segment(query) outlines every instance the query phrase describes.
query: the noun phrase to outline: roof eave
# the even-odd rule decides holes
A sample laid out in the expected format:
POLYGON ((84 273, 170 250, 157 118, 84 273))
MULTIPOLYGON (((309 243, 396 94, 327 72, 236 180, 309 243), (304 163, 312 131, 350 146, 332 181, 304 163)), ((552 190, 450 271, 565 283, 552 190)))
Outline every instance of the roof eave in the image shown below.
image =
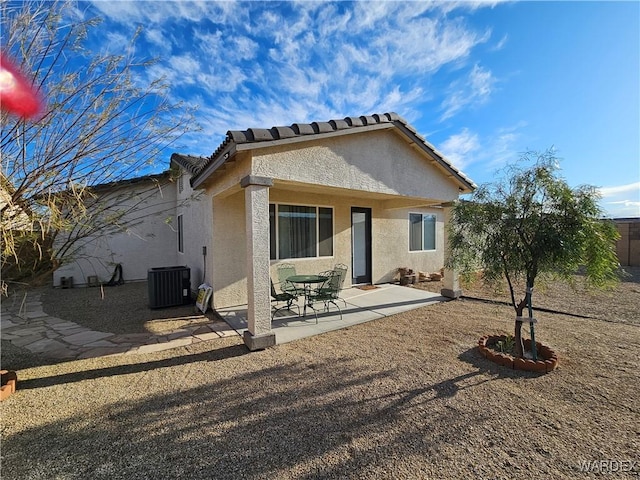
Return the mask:
POLYGON ((215 157, 199 172, 192 177, 190 181, 192 189, 200 188, 208 179, 212 174, 228 161, 233 158, 234 158, 237 152, 236 145, 234 142, 228 142, 223 149, 219 151, 215 157))

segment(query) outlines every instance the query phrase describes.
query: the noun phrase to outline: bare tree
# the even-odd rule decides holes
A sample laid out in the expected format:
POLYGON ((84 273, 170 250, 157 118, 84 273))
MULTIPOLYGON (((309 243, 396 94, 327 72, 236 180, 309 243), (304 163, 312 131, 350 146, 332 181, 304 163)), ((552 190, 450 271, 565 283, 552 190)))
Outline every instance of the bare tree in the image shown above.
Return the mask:
MULTIPOLYGON (((138 217, 131 214, 131 203, 124 194, 100 200, 94 186, 122 181, 152 172, 154 165, 164 161, 163 151, 188 130, 196 128, 191 110, 169 100, 168 87, 161 79, 147 79, 148 68, 154 61, 135 58, 135 36, 123 54, 90 51, 86 46, 90 31, 100 28, 101 19, 77 10, 77 4, 69 0, 6 2, 1 3, 0 28, 3 50, 12 57, 46 99, 45 109, 37 121, 27 121, 3 112, 1 118, 0 222, 2 230, 2 263, 4 278, 11 272, 49 271, 70 258, 75 250, 73 245, 90 236, 126 229, 138 217)), ((175 179, 170 175, 156 178, 156 188, 175 179)))

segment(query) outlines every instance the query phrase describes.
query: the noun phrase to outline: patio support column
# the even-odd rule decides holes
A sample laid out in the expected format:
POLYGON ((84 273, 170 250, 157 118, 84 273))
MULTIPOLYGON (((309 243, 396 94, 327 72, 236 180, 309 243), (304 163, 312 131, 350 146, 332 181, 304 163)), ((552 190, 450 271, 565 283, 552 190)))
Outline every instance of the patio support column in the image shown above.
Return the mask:
MULTIPOLYGON (((461 296, 462 292, 459 286, 458 273, 456 269, 450 269, 445 267, 443 282, 443 287, 441 290, 441 295, 450 298, 455 299, 461 296)), ((444 208, 444 240, 445 264, 450 254, 449 245, 449 238, 448 229, 451 219, 453 202, 442 204, 444 208)))
POLYGON ((248 176, 241 179, 240 186, 245 189, 246 241, 248 319, 248 330, 244 332, 244 342, 251 351, 260 350, 275 345, 275 334, 271 328, 270 270, 269 213, 269 189, 273 184, 273 179, 264 177, 248 176))

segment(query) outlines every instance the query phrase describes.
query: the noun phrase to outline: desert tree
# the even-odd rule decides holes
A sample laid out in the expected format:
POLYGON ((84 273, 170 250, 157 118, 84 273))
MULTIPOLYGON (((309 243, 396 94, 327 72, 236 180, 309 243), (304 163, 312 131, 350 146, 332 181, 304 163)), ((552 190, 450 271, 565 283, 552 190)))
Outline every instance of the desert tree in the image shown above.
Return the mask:
POLYGON ((606 220, 598 204, 599 194, 594 186, 580 186, 572 189, 559 174, 559 163, 552 149, 544 152, 525 152, 517 163, 506 168, 502 177, 495 182, 480 186, 469 199, 460 201, 453 206, 451 222, 449 226, 449 266, 458 269, 463 278, 481 272, 483 280, 492 286, 506 280, 509 290, 510 300, 516 314, 515 335, 516 355, 523 356, 521 329, 525 307, 532 314, 532 292, 537 280, 543 278, 561 278, 573 285, 576 273, 582 273, 588 286, 603 287, 614 284, 618 278, 619 264, 614 246, 618 236, 614 223, 606 220))
POLYGON ((45 99, 45 106, 39 117, 31 121, 1 112, 0 224, 2 231, 2 263, 4 279, 18 272, 49 271, 72 257, 78 244, 88 237, 126 230, 131 223, 139 221, 145 210, 136 210, 137 202, 160 191, 165 183, 173 181, 172 175, 154 176, 151 189, 133 201, 124 194, 99 196, 94 186, 113 184, 153 172, 153 166, 165 161, 163 151, 190 129, 196 128, 191 110, 171 100, 168 86, 160 79, 150 79, 148 70, 154 59, 137 59, 135 33, 127 49, 117 53, 90 48, 89 38, 101 28, 101 19, 78 9, 79 3, 71 1, 27 1, 2 3, 0 7, 2 48, 45 99))

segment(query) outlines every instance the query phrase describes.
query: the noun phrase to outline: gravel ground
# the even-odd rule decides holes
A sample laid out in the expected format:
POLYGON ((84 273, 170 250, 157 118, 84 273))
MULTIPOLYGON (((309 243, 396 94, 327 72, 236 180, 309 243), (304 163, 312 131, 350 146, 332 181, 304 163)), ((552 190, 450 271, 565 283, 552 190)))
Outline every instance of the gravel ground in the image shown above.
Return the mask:
MULTIPOLYGON (((572 285, 562 281, 544 282, 540 281, 534 288, 533 299, 534 308, 540 308, 562 313, 568 313, 574 316, 599 319, 609 321, 640 324, 640 267, 625 267, 621 275, 622 281, 612 290, 594 290, 587 287, 582 277, 576 276, 572 285)), ((509 291, 506 282, 492 289, 483 286, 481 281, 463 285, 463 295, 468 298, 489 300, 497 302, 510 304, 509 291)), ((442 282, 421 282, 414 287, 439 293, 442 287, 442 282)), ((525 289, 521 284, 519 292, 523 293, 525 289)))
MULTIPOLYGON (((617 303, 637 306, 629 316, 602 309, 596 319, 540 312, 537 338, 560 354, 560 367, 550 374, 539 375, 503 369, 481 357, 474 345, 482 334, 511 333, 513 312, 508 306, 465 299, 432 306, 250 354, 237 338, 228 338, 155 354, 98 358, 19 370, 19 390, 2 403, 2 479, 121 479, 138 478, 294 479, 602 478, 601 472, 618 471, 604 478, 638 478, 640 466, 640 401, 637 390, 640 352, 639 284, 627 281, 616 296, 617 303), (581 462, 596 462, 595 473, 581 473, 581 462), (628 462, 636 462, 634 472, 626 472, 628 462)), ((602 301, 579 292, 564 311, 602 301)), ((13 350, 10 358, 17 359, 21 352, 13 350)))
POLYGON ((114 287, 61 289, 41 288, 43 308, 47 314, 77 323, 94 330, 118 334, 141 333, 162 333, 174 331, 187 324, 205 323, 215 318, 210 309, 206 317, 196 310, 194 304, 153 310, 148 308, 147 282, 139 282, 114 287))

